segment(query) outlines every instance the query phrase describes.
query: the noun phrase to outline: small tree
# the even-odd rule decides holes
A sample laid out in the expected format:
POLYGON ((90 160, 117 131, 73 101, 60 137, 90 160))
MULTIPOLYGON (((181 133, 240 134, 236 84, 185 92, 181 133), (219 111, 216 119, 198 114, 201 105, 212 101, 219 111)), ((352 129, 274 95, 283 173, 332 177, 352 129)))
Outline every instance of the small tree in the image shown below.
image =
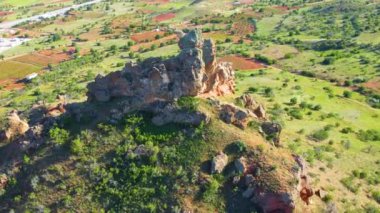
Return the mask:
POLYGON ((344 97, 347 98, 351 98, 352 96, 352 92, 348 91, 344 91, 343 94, 344 97))

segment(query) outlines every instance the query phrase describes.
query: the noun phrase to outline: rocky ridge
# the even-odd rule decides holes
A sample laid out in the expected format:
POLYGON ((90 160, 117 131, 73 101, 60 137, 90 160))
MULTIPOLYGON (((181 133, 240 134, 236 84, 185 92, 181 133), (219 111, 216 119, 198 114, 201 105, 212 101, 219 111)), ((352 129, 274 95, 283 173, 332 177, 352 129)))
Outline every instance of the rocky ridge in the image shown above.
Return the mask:
POLYGON ((176 56, 166 60, 159 58, 149 58, 138 64, 132 62, 127 64, 122 71, 114 72, 106 76, 97 76, 95 82, 88 84, 88 100, 92 101, 107 102, 116 98, 128 98, 132 99, 135 105, 145 106, 156 101, 172 101, 184 96, 196 96, 204 94, 215 95, 222 95, 234 92, 234 71, 231 64, 223 62, 218 63, 216 59, 215 46, 212 40, 202 38, 201 30, 191 30, 190 32, 181 36, 179 40, 180 53, 176 56))

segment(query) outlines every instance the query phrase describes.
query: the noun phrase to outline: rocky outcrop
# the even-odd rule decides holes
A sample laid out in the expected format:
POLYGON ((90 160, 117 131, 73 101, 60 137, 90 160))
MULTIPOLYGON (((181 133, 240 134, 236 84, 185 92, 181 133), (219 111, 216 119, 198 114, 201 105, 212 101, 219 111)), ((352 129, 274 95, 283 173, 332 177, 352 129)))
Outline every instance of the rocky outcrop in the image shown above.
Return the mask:
POLYGON ((253 115, 256 118, 265 120, 267 118, 265 109, 262 105, 257 102, 256 102, 252 96, 248 94, 244 94, 238 98, 237 99, 238 104, 249 110, 253 115))
POLYGON ((242 129, 245 129, 247 126, 250 116, 249 112, 246 110, 240 108, 231 104, 223 104, 225 105, 221 105, 221 108, 219 116, 221 120, 228 124, 232 124, 242 129))
POLYGON ((234 163, 235 168, 238 173, 241 174, 245 173, 247 169, 247 161, 245 157, 240 157, 240 158, 235 160, 234 163))
POLYGON ((93 83, 89 83, 87 97, 91 101, 107 102, 114 98, 133 98, 139 101, 141 105, 146 105, 154 102, 158 100, 171 101, 183 96, 195 96, 204 94, 219 95, 233 93, 234 89, 234 72, 230 63, 217 63, 214 43, 210 40, 203 40, 200 30, 193 30, 182 36, 179 41, 180 53, 175 57, 165 60, 158 58, 150 58, 138 64, 134 63, 128 63, 122 71, 114 72, 104 77, 98 76, 93 83))
POLYGON ((275 144, 275 145, 279 145, 280 143, 280 137, 282 129, 282 127, 279 123, 271 122, 263 122, 261 126, 261 131, 271 138, 275 144))
POLYGON ((290 213, 294 212, 295 204, 292 195, 288 192, 276 192, 276 193, 268 191, 261 191, 258 189, 256 189, 251 200, 255 203, 259 205, 262 211, 263 212, 268 213, 277 212, 286 213, 290 213))
POLYGON ((212 159, 211 166, 211 172, 212 174, 217 173, 221 173, 224 169, 226 166, 228 162, 228 157, 225 153, 221 152, 219 152, 219 154, 212 159))
POLYGON ((8 128, 4 131, 1 133, 0 140, 8 140, 16 136, 23 135, 29 130, 29 126, 27 122, 21 119, 20 118, 17 111, 15 110, 14 110, 10 112, 7 119, 8 119, 7 126, 8 124, 8 128))

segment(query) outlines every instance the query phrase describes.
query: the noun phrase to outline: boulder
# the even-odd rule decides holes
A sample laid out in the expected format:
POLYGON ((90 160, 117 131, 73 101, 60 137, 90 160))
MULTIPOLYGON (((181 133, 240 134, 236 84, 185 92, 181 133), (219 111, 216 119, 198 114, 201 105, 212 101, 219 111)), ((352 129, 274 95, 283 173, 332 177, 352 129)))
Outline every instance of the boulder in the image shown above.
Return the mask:
POLYGON ((266 119, 266 113, 265 108, 261 105, 260 105, 252 112, 258 117, 256 118, 262 119, 266 119))
POLYGON ((248 198, 252 197, 252 196, 254 193, 254 188, 249 187, 249 188, 246 189, 242 194, 243 198, 248 198))
POLYGON ((282 130, 282 126, 278 123, 272 122, 263 122, 261 126, 261 131, 267 135, 273 137, 273 140, 276 145, 279 145, 280 141, 280 135, 282 130))
POLYGON ((261 208, 262 212, 275 212, 290 213, 294 212, 295 206, 294 200, 291 193, 287 192, 278 192, 262 191, 258 191, 258 192, 254 194, 253 198, 251 199, 255 204, 261 208))
POLYGON ((16 110, 14 110, 10 112, 7 119, 8 119, 8 124, 7 122, 8 127, 1 135, 0 141, 1 140, 8 140, 16 136, 23 135, 29 130, 29 126, 27 122, 23 120, 21 120, 16 110))
POLYGON ((253 175, 249 174, 248 174, 244 177, 245 183, 245 185, 248 186, 253 183, 255 179, 254 179, 253 175))
POLYGON ((245 129, 248 123, 250 115, 249 114, 247 111, 236 106, 231 104, 225 104, 221 106, 221 110, 220 111, 219 116, 221 120, 228 124, 232 124, 242 129, 245 129))
POLYGON ((225 153, 221 152, 220 152, 212 159, 211 166, 211 172, 212 174, 217 173, 221 173, 224 169, 226 166, 228 162, 228 157, 225 153))
POLYGON ((245 94, 237 98, 237 102, 242 106, 247 109, 256 117, 260 119, 266 119, 266 112, 264 106, 256 102, 252 96, 248 94, 245 94))
POLYGON ((240 157, 240 158, 234 161, 234 165, 237 172, 241 174, 245 173, 247 169, 247 162, 246 158, 242 157, 240 157))

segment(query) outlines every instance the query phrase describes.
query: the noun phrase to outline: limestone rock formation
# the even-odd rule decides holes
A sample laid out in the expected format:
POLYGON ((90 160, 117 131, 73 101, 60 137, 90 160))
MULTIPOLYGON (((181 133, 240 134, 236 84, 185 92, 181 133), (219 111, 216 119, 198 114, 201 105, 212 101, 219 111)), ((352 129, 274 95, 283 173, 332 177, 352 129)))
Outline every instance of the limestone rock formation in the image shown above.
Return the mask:
POLYGON ((231 104, 225 104, 221 106, 221 108, 219 116, 221 120, 228 124, 232 124, 242 129, 245 129, 248 123, 250 115, 248 111, 240 108, 231 104))
POLYGON ((27 122, 23 120, 21 120, 16 110, 14 110, 10 112, 8 116, 8 128, 3 132, 1 134, 0 140, 8 140, 14 137, 14 136, 23 135, 29 130, 29 126, 27 122))
POLYGON ((190 32, 182 36, 179 41, 180 53, 175 57, 165 60, 158 58, 149 58, 138 64, 132 63, 128 63, 122 71, 114 72, 104 77, 98 76, 94 82, 88 85, 88 99, 92 101, 107 102, 114 98, 133 98, 143 105, 149 104, 158 100, 171 101, 183 96, 195 96, 204 94, 219 95, 233 93, 234 89, 234 71, 230 63, 217 63, 214 43, 210 40, 203 40, 200 30, 191 30, 190 32))
POLYGON ((212 159, 211 166, 211 172, 212 174, 217 173, 221 173, 227 164, 228 162, 228 156, 222 152, 219 153, 219 154, 212 159))
POLYGON ((245 108, 249 110, 253 115, 255 117, 259 119, 263 119, 265 120, 267 118, 266 113, 264 106, 256 102, 252 96, 248 94, 245 94, 237 98, 237 102, 245 108))

